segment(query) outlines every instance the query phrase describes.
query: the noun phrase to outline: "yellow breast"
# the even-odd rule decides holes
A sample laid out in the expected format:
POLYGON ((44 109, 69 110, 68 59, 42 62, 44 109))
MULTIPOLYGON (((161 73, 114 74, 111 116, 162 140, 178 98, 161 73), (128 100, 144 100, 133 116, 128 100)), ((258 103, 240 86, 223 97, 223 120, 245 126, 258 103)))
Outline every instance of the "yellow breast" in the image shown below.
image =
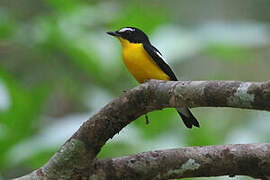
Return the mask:
POLYGON ((168 75, 162 71, 159 67, 152 59, 144 49, 143 44, 139 43, 131 43, 127 40, 125 40, 121 38, 119 38, 120 41, 122 45, 122 53, 124 62, 129 71, 139 83, 143 83, 145 80, 152 79, 164 80, 168 80, 170 79, 168 75))

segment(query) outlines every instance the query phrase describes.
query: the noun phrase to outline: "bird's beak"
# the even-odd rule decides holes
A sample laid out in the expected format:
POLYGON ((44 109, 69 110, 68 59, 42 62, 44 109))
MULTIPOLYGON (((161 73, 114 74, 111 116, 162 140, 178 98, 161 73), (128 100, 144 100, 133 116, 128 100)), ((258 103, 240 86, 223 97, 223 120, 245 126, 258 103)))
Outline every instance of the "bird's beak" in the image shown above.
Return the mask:
POLYGON ((119 36, 121 35, 116 32, 108 32, 106 33, 112 36, 119 36))

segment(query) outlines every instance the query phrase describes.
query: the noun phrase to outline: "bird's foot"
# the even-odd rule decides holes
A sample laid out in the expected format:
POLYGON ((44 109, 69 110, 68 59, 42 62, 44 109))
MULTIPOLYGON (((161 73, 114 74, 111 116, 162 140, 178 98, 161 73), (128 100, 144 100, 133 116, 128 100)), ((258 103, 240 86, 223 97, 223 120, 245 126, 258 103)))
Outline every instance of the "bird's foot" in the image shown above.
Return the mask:
POLYGON ((150 122, 147 114, 145 114, 145 118, 146 122, 145 122, 147 126, 150 122))

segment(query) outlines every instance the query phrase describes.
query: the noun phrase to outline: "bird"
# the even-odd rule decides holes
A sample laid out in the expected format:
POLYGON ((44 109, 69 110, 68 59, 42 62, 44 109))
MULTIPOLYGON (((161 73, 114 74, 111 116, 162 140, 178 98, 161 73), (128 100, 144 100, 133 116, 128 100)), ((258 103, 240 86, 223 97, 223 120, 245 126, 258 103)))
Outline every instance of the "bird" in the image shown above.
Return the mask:
MULTIPOLYGON (((158 49, 153 46, 150 41, 147 35, 143 31, 138 28, 134 27, 124 27, 116 31, 111 31, 106 33, 115 37, 120 41, 122 48, 122 57, 125 65, 129 71, 133 76, 139 83, 144 83, 146 80, 153 79, 169 81, 178 81, 176 76, 158 49)), ((182 107, 180 108, 176 108, 177 111, 184 123, 187 128, 192 128, 193 126, 200 127, 199 123, 191 112, 188 107, 182 107)))

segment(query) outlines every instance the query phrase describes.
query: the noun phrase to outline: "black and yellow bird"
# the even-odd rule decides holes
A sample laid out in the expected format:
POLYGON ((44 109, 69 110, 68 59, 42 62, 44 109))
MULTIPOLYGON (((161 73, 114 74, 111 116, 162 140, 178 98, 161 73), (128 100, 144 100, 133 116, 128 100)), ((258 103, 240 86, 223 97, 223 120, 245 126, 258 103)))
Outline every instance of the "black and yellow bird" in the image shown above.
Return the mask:
MULTIPOLYGON (((130 72, 139 83, 145 82, 145 80, 152 79, 172 81, 177 81, 176 77, 172 70, 166 62, 161 53, 150 43, 149 39, 145 33, 139 29, 134 27, 126 27, 114 32, 107 32, 108 34, 116 37, 120 40, 122 47, 122 54, 124 62, 126 66, 130 72)), ((192 128, 192 126, 199 127, 199 123, 188 108, 184 107, 185 108, 177 108, 177 110, 187 128, 192 128)))

